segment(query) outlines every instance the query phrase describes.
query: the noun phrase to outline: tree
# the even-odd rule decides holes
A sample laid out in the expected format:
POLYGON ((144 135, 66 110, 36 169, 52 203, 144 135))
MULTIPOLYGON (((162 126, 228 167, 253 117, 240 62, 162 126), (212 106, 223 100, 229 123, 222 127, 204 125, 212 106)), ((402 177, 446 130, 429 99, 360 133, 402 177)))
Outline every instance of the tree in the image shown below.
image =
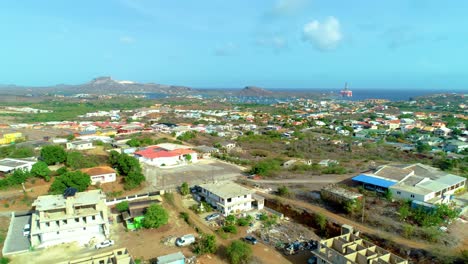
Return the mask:
POLYGON ((152 204, 146 211, 145 215, 144 213, 144 218, 142 222, 143 227, 148 228, 159 228, 159 227, 168 223, 169 216, 168 213, 161 205, 157 204, 152 204))
POLYGON ((59 175, 61 175, 67 172, 68 172, 68 171, 67 167, 64 166, 60 168, 55 172, 59 175))
POLYGON ((192 156, 189 154, 187 154, 183 157, 185 157, 186 161, 190 162, 192 160, 192 156))
POLYGON ((399 216, 400 220, 406 220, 407 217, 411 215, 411 211, 409 206, 408 203, 405 203, 400 207, 399 212, 399 216))
POLYGON ((212 254, 216 252, 217 250, 216 237, 213 235, 201 234, 201 238, 198 240, 194 246, 194 253, 198 255, 208 254, 212 254))
POLYGON ((140 185, 145 179, 144 175, 141 172, 141 168, 140 171, 133 171, 132 169, 128 175, 124 177, 124 183, 125 181, 124 188, 127 190, 133 189, 139 187, 140 185))
POLYGON ((416 145, 416 149, 418 153, 425 153, 431 151, 431 146, 420 141, 418 141, 416 145))
POLYGON ((133 138, 129 140, 125 143, 129 146, 132 147, 139 147, 141 146, 141 142, 137 139, 135 138, 133 138))
POLYGON ((60 176, 56 177, 50 188, 49 192, 52 194, 62 194, 67 188, 71 187, 76 189, 80 192, 85 191, 91 183, 91 179, 89 175, 79 171, 73 172, 67 172, 60 176))
POLYGON ((116 209, 120 212, 123 212, 128 210, 129 209, 129 205, 128 201, 123 201, 121 202, 116 205, 116 209))
POLYGON ((253 252, 251 247, 246 243, 242 241, 236 240, 235 240, 227 247, 226 251, 228 259, 231 264, 243 264, 248 263, 252 256, 253 252))
POLYGON ((61 163, 65 161, 67 156, 65 151, 64 148, 58 145, 47 145, 49 146, 45 146, 41 149, 40 158, 48 165, 53 165, 57 163, 61 163))
POLYGON ((181 186, 180 187, 180 193, 185 196, 186 194, 187 196, 190 192, 189 187, 187 183, 188 182, 183 182, 181 186))
POLYGON ((51 172, 46 163, 42 161, 39 161, 33 165, 30 172, 31 172, 31 174, 37 177, 41 177, 48 181, 50 180, 50 174, 51 172))
POLYGON ((112 167, 116 167, 118 165, 118 161, 121 154, 114 150, 112 150, 111 152, 110 150, 109 159, 109 163, 110 163, 112 167))

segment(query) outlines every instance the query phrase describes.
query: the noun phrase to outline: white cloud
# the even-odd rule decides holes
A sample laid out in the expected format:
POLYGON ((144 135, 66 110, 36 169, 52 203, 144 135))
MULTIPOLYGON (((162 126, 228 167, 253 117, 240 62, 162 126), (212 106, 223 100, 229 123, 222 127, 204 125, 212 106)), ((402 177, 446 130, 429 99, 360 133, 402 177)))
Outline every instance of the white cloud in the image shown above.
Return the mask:
POLYGON ((127 44, 131 44, 136 42, 136 41, 133 37, 127 36, 121 36, 119 40, 122 43, 127 44))
POLYGON ((232 55, 236 52, 238 48, 237 45, 231 42, 229 42, 221 46, 216 47, 214 51, 214 55, 219 56, 228 56, 232 55))
POLYGON ((309 42, 313 45, 318 49, 324 51, 335 49, 343 38, 340 27, 340 22, 335 17, 331 16, 326 19, 322 22, 314 20, 306 24, 303 29, 303 40, 309 42))
POLYGON ((284 49, 287 48, 288 44, 286 39, 280 36, 272 36, 268 37, 261 37, 256 40, 256 44, 260 46, 263 46, 272 47, 275 51, 279 51, 284 49))
POLYGON ((307 0, 277 0, 272 10, 272 14, 275 15, 279 16, 292 15, 300 11, 307 6, 308 2, 307 0))

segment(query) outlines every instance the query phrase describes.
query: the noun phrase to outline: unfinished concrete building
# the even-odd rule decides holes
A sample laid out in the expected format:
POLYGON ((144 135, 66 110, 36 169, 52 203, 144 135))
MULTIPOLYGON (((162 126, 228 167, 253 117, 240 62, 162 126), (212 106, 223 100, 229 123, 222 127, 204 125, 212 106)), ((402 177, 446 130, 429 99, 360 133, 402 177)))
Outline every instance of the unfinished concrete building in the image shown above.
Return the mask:
POLYGON ((317 258, 317 262, 315 263, 321 264, 325 263, 330 264, 408 264, 408 261, 367 241, 352 233, 348 233, 340 236, 320 241, 317 249, 312 252, 317 258))
POLYGON ((99 241, 103 240, 109 236, 108 208, 105 203, 105 194, 100 190, 94 190, 85 192, 79 192, 71 196, 66 197, 63 195, 47 195, 38 197, 33 204, 35 210, 31 218, 31 230, 30 235, 32 247, 45 247, 63 243, 76 242, 83 244, 89 243, 91 241, 99 241))
POLYGON ((77 259, 60 263, 61 264, 135 264, 135 262, 130 254, 126 248, 118 249, 103 253, 99 253, 88 257, 77 259))

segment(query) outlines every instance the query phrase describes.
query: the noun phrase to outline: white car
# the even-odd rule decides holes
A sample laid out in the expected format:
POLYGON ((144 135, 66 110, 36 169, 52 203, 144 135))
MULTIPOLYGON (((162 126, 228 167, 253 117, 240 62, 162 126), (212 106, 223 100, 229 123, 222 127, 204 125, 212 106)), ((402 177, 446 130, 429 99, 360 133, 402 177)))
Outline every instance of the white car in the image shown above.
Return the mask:
POLYGON ((23 236, 29 236, 30 234, 30 224, 26 224, 23 229, 23 236))
POLYGON ((113 244, 114 246, 114 241, 112 240, 106 240, 101 242, 97 244, 96 244, 95 248, 98 249, 112 246, 113 244))
POLYGON ((187 235, 185 235, 181 237, 177 238, 176 243, 176 245, 180 247, 185 246, 187 246, 194 243, 195 241, 195 236, 191 234, 187 235))

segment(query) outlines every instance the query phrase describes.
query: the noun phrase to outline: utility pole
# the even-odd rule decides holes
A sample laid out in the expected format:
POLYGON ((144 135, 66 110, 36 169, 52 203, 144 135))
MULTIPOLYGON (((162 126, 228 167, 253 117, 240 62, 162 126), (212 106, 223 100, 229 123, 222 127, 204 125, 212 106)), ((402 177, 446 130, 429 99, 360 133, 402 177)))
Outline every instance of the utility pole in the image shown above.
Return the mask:
POLYGON ((363 196, 362 211, 362 217, 361 222, 364 223, 364 217, 365 203, 365 196, 363 196))

